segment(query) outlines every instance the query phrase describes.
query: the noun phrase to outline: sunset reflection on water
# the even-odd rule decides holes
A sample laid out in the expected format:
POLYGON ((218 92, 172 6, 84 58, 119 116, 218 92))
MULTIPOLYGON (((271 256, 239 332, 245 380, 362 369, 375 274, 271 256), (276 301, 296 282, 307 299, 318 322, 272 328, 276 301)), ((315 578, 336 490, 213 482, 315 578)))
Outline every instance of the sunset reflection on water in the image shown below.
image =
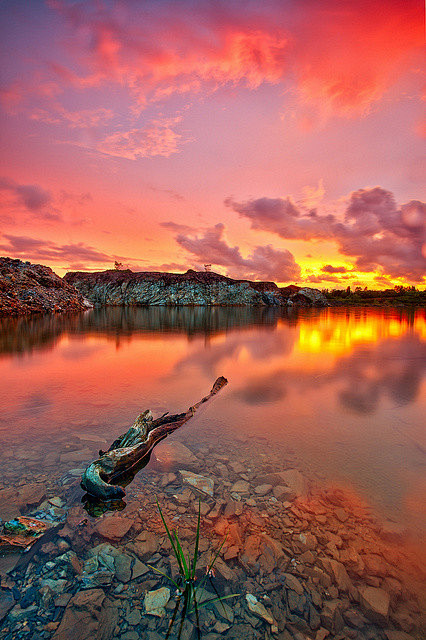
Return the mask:
POLYGON ((415 529, 424 527, 424 455, 426 448, 423 425, 425 412, 426 326, 425 312, 390 309, 336 309, 289 311, 255 308, 187 308, 113 309, 92 310, 82 315, 3 320, 0 325, 0 376, 5 383, 0 388, 0 438, 2 446, 27 447, 37 444, 53 450, 66 437, 81 439, 95 450, 99 443, 108 442, 131 424, 138 413, 149 406, 155 413, 182 411, 207 392, 216 376, 225 375, 230 383, 212 405, 181 430, 186 439, 203 440, 213 427, 217 433, 265 437, 265 452, 277 442, 288 447, 300 467, 320 481, 343 483, 388 515, 407 522, 415 529))

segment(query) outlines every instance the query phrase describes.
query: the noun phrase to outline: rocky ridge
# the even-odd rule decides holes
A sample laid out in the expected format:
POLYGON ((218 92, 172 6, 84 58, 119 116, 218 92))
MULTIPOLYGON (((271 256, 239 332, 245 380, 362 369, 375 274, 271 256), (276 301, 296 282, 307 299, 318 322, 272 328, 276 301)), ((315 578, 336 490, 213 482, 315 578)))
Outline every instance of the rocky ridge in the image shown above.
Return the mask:
POLYGON ((190 270, 182 274, 155 272, 133 272, 129 270, 110 270, 102 272, 92 273, 70 272, 65 275, 64 280, 75 287, 82 295, 96 305, 115 305, 119 306, 144 305, 220 305, 224 306, 241 305, 291 306, 295 304, 302 306, 328 306, 326 298, 316 289, 293 286, 280 288, 273 282, 256 282, 244 280, 237 280, 212 272, 198 272, 190 270))
POLYGON ((20 316, 34 313, 67 312, 81 311, 92 305, 84 301, 81 294, 77 292, 75 288, 65 282, 48 267, 5 257, 0 257, 0 316, 20 316))

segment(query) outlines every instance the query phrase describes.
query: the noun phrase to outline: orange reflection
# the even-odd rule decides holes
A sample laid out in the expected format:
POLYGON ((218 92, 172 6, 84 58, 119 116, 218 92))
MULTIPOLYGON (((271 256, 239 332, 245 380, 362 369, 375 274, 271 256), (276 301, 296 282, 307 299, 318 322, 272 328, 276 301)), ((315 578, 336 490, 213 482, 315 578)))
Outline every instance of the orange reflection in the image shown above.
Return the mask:
POLYGON ((372 343, 389 338, 398 338, 409 332, 417 333, 422 338, 426 338, 426 320, 424 316, 418 315, 411 321, 405 316, 397 318, 388 316, 381 311, 369 310, 361 314, 343 312, 339 314, 333 309, 326 312, 317 317, 316 322, 312 323, 312 318, 300 320, 299 339, 295 348, 301 352, 342 355, 349 353, 358 345, 372 343))

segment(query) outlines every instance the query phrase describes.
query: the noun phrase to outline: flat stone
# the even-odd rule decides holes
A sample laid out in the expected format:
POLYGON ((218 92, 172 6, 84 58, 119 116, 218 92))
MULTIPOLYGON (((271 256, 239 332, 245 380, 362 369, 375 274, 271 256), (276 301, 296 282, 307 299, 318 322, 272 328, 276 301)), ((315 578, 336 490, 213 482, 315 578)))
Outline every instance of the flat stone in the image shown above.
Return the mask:
POLYGON ((198 464, 198 460, 197 459, 188 447, 179 442, 164 441, 155 446, 153 454, 159 466, 166 470, 182 466, 198 464))
POLYGON ((112 541, 117 541, 124 537, 131 527, 133 523, 132 520, 116 515, 109 515, 102 518, 97 525, 95 531, 102 537, 112 541))
POLYGON ((99 570, 89 573, 83 573, 81 579, 81 589, 96 589, 101 586, 107 586, 111 584, 114 577, 114 572, 106 570, 99 570))
POLYGON ((146 574, 149 570, 150 571, 149 567, 136 558, 132 569, 132 580, 136 579, 142 575, 146 574))
POLYGON ((159 546, 159 540, 157 536, 153 533, 148 531, 144 531, 135 538, 133 542, 126 545, 126 548, 140 558, 140 560, 144 561, 148 559, 158 550, 159 546))
POLYGON ((385 624, 388 618, 390 601, 390 597, 388 593, 382 589, 373 587, 368 587, 359 590, 361 607, 366 616, 371 620, 380 624, 385 624))
POLYGON ((0 622, 2 621, 9 611, 9 610, 13 608, 15 604, 15 600, 11 591, 7 590, 3 591, 3 589, 0 593, 0 622))
POLYGON ((21 505, 25 505, 28 507, 38 506, 46 497, 46 488, 44 484, 38 483, 34 483, 22 486, 18 488, 18 499, 21 505))
POLYGON ((340 590, 345 591, 350 591, 353 585, 351 580, 343 564, 333 559, 322 560, 325 567, 332 576, 336 585, 340 590))
POLYGON ((19 554, 8 554, 5 556, 0 556, 0 576, 7 577, 7 574, 13 570, 18 562, 22 556, 19 552, 19 554))
POLYGON ((163 617, 165 614, 165 607, 168 602, 170 598, 170 590, 166 587, 161 587, 161 588, 146 593, 144 601, 145 610, 148 615, 153 615, 159 617, 163 617))
POLYGON ((291 574, 287 573, 282 574, 284 575, 286 587, 294 591, 299 595, 303 595, 304 591, 304 590, 300 582, 296 577, 291 574))
POLYGON ((253 594, 247 593, 245 597, 246 597, 247 604, 250 611, 257 616, 264 620, 271 625, 275 624, 274 618, 272 616, 266 609, 263 604, 259 602, 257 598, 253 594))
POLYGON ((79 591, 72 597, 65 611, 60 624, 57 630, 52 637, 52 640, 89 640, 101 637, 105 639, 112 637, 112 633, 118 621, 118 609, 107 599, 103 590, 99 589, 95 589, 87 591, 79 591))
POLYGON ((287 500, 289 500, 306 495, 308 487, 306 480, 299 470, 295 469, 289 469, 284 471, 265 475, 258 480, 262 483, 269 484, 275 486, 280 485, 288 488, 287 500))
POLYGON ((232 581, 236 580, 236 575, 234 571, 226 564, 219 555, 216 559, 214 566, 215 572, 219 573, 224 579, 228 581, 232 581))
POLYGON ((186 470, 179 470, 179 473, 182 479, 183 483, 187 485, 193 489, 197 492, 210 497, 213 498, 214 483, 212 479, 196 474, 186 470))
POLYGON ((336 507, 338 508, 335 508, 334 512, 339 521, 343 523, 347 520, 349 516, 347 512, 342 508, 340 507, 336 507))
POLYGON ((256 486, 254 490, 255 493, 260 496, 264 496, 268 494, 272 489, 273 488, 271 484, 263 484, 256 486))
POLYGON ((250 486, 249 482, 242 480, 237 480, 231 487, 230 492, 233 493, 249 493, 250 486))
POLYGON ((63 592, 67 584, 67 579, 60 579, 56 580, 52 579, 41 579, 40 582, 40 586, 43 587, 47 586, 51 590, 53 594, 57 595, 63 592))
POLYGON ((116 556, 114 560, 115 570, 115 575, 118 580, 125 583, 131 579, 132 575, 132 559, 129 555, 125 554, 121 554, 116 556))
POLYGON ((66 607, 71 599, 73 594, 69 593, 62 593, 56 597, 54 601, 55 607, 66 607))
POLYGON ((139 624, 142 618, 141 613, 139 609, 133 609, 125 618, 127 623, 133 626, 139 624))

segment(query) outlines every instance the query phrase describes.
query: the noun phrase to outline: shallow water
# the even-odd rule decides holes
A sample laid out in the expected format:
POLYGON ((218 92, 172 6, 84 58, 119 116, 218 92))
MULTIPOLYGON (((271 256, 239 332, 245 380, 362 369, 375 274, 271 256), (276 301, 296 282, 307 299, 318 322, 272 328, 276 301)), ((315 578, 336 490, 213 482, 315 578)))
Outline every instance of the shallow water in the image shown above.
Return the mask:
MULTIPOLYGON (((219 374, 228 378, 228 386, 170 439, 182 442, 198 455, 198 473, 214 476, 220 463, 242 462, 249 476, 294 466, 319 489, 343 489, 348 503, 369 505, 374 515, 405 527, 407 544, 420 557, 426 525, 424 506, 426 501, 424 416, 426 412, 426 316, 424 310, 337 308, 318 310, 214 308, 95 309, 79 315, 0 320, 0 442, 2 457, 0 482, 4 489, 35 482, 45 482, 50 496, 60 494, 58 480, 73 469, 83 467, 120 433, 126 431, 140 411, 150 407, 154 414, 182 412, 207 393, 219 374)), ((154 458, 127 491, 130 499, 141 499, 144 483, 157 468, 154 458)))
MULTIPOLYGON (((406 523, 415 530, 423 526, 426 439, 423 420, 426 413, 426 323, 424 311, 349 309, 304 310, 287 313, 275 309, 223 308, 96 309, 75 317, 48 317, 2 321, 0 345, 0 407, 0 440, 3 451, 23 448, 29 456, 31 447, 56 452, 67 439, 79 438, 95 451, 100 441, 108 442, 129 425, 140 411, 149 407, 155 413, 182 411, 207 392, 217 375, 228 377, 229 385, 212 405, 182 429, 186 440, 201 444, 213 424, 218 433, 264 436, 266 449, 278 442, 293 452, 303 469, 327 481, 343 483, 380 509, 406 523)), ((26 473, 25 462, 13 469, 12 480, 26 473)), ((67 464, 55 470, 63 474, 67 464)))

